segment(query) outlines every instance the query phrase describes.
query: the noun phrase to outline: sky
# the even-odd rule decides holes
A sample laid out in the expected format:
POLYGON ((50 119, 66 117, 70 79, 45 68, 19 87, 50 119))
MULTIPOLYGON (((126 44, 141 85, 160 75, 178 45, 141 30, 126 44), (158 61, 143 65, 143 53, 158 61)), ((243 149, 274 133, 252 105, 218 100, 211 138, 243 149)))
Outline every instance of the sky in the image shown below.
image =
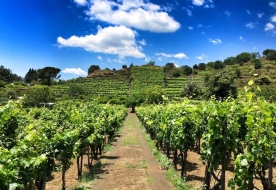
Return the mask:
POLYGON ((61 79, 65 80, 82 76, 87 76, 88 68, 92 65, 99 65, 101 69, 121 69, 123 65, 142 65, 152 61, 157 65, 163 66, 170 62, 178 66, 188 65, 192 67, 195 64, 225 59, 231 56, 235 56, 243 52, 258 52, 262 55, 264 49, 276 49, 276 0, 20 0, 7 0, 0 7, 0 65, 10 69, 17 75, 24 77, 30 68, 39 69, 49 66, 61 69, 61 79))

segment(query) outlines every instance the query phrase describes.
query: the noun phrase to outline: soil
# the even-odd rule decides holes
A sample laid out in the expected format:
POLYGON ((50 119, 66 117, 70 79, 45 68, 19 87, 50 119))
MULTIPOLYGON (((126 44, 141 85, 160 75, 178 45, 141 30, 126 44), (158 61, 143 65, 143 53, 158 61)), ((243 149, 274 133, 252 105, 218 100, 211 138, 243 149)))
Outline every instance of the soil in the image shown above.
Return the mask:
MULTIPOLYGON (((112 143, 112 150, 103 154, 100 159, 101 167, 95 170, 93 174, 90 174, 88 166, 82 169, 86 176, 91 175, 88 181, 79 183, 77 179, 77 167, 74 159, 72 160, 73 164, 70 169, 66 173, 66 185, 68 189, 75 189, 78 187, 86 187, 87 189, 100 190, 122 190, 126 189, 141 190, 147 189, 158 190, 167 190, 174 189, 171 184, 167 181, 163 170, 161 170, 159 166, 148 147, 142 133, 139 121, 137 117, 134 113, 129 113, 126 119, 123 129, 116 135, 115 139, 112 143), (90 180, 96 178, 96 179, 91 181, 90 180)), ((187 158, 187 176, 186 181, 193 187, 202 187, 204 178, 205 166, 202 162, 198 153, 190 151, 187 158)), ((56 171, 48 181, 46 187, 47 190, 57 190, 61 188, 61 173, 56 171)), ((226 173, 226 184, 233 176, 233 166, 226 173)), ((260 180, 256 179, 254 181, 254 186, 259 190, 263 189, 260 180)), ((274 166, 273 171, 273 183, 276 184, 276 169, 274 166)), ((211 187, 215 184, 214 180, 211 180, 211 187)), ((84 163, 86 163, 87 157, 84 157, 84 163)), ((180 172, 181 166, 178 166, 180 177, 180 172)), ((99 163, 99 161, 95 161, 94 164, 99 163)), ((276 189, 275 185, 273 189, 276 189)), ((226 187, 227 190, 230 188, 226 187)))

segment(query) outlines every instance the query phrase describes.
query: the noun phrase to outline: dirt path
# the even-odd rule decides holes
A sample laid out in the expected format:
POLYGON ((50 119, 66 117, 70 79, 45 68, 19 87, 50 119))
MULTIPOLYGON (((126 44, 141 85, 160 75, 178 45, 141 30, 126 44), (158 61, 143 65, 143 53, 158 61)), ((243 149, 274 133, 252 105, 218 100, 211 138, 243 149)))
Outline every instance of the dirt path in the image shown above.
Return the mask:
POLYGON ((172 185, 169 184, 165 178, 165 176, 162 171, 159 167, 148 147, 142 133, 137 116, 133 113, 129 113, 126 119, 124 127, 121 132, 117 141, 113 143, 114 147, 112 151, 104 155, 101 160, 102 164, 102 170, 104 171, 96 181, 91 187, 96 190, 120 190, 129 189, 142 190, 147 189, 160 190, 165 189, 163 190, 173 189, 172 185))

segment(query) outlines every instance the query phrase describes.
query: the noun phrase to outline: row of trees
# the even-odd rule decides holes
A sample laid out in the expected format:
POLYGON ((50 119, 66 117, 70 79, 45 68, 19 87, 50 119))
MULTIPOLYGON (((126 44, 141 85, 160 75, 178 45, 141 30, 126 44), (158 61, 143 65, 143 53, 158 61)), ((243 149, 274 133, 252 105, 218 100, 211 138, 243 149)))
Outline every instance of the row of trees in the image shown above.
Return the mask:
POLYGON ((17 74, 13 74, 11 70, 7 68, 5 68, 2 64, 0 67, 0 80, 8 83, 11 83, 15 81, 21 81, 23 80, 22 77, 18 76, 17 74))
POLYGON ((59 68, 51 67, 44 67, 44 68, 36 70, 31 68, 26 74, 25 77, 25 81, 26 83, 30 83, 35 81, 39 81, 43 84, 50 86, 51 84, 51 80, 55 79, 59 79, 61 75, 57 75, 59 74, 61 70, 59 68))

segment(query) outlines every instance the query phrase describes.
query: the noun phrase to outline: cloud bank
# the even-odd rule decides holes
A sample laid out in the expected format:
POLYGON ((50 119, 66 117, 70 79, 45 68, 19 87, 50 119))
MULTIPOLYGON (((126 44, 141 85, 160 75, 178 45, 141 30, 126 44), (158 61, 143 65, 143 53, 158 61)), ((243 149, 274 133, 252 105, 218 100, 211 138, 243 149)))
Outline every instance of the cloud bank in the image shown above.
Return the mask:
POLYGON ((136 44, 135 39, 136 35, 135 31, 131 30, 131 29, 124 26, 110 26, 105 28, 99 28, 97 34, 93 35, 94 34, 79 37, 77 36, 72 36, 67 39, 61 38, 63 37, 58 37, 57 40, 59 47, 73 47, 85 49, 86 51, 93 52, 110 54, 117 55, 121 58, 128 56, 130 57, 141 58, 145 57, 145 55, 142 51, 142 47, 136 44))
POLYGON ((79 76, 83 75, 87 75, 87 73, 81 69, 79 68, 64 68, 66 69, 62 70, 63 73, 72 74, 78 75, 79 76))
POLYGON ((117 25, 124 25, 128 27, 133 27, 137 29, 160 33, 170 32, 174 32, 180 28, 180 24, 176 21, 170 16, 169 16, 167 12, 162 11, 161 7, 158 5, 150 3, 144 3, 143 0, 132 0, 134 1, 126 0, 122 0, 117 2, 108 0, 92 0, 89 9, 86 13, 89 17, 90 20, 98 20, 112 24, 117 25))

